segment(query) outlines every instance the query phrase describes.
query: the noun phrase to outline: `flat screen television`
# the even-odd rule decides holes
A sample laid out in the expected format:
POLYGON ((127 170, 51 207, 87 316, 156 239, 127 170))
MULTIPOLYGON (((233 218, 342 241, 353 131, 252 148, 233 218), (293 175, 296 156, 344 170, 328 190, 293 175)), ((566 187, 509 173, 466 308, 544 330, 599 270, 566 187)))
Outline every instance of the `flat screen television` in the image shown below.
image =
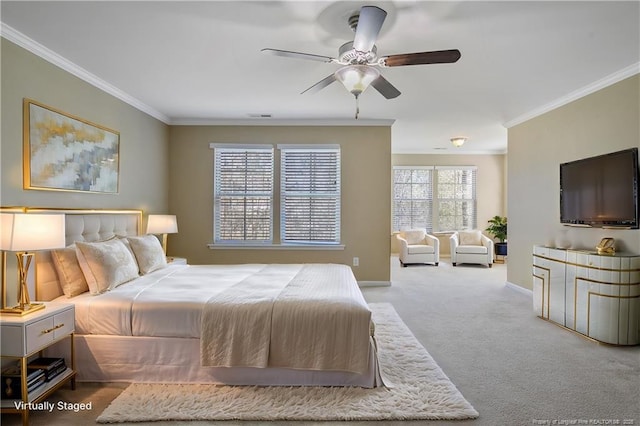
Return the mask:
POLYGON ((632 148, 621 151, 560 164, 560 207, 561 223, 597 227, 620 227, 638 229, 638 148, 632 148))

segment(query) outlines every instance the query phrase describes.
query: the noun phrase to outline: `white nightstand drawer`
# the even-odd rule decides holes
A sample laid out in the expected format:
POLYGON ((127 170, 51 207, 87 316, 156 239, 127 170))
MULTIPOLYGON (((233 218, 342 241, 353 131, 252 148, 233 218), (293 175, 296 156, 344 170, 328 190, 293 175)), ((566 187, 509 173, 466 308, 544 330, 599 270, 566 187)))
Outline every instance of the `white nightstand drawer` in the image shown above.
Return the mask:
POLYGON ((48 345, 54 341, 71 333, 74 329, 74 314, 73 310, 69 310, 33 323, 26 326, 26 353, 32 353, 48 345))
POLYGON ((71 333, 75 331, 75 317, 74 310, 67 310, 55 315, 54 318, 54 324, 53 339, 56 340, 66 336, 71 333))
POLYGON ((26 326, 25 338, 26 338, 25 352, 29 354, 50 343, 53 342, 53 332, 54 324, 53 317, 49 317, 33 323, 26 326))
POLYGON ((52 343, 65 337, 74 332, 74 310, 72 305, 62 306, 51 305, 35 313, 19 317, 2 317, 2 356, 26 356, 42 349, 52 343))

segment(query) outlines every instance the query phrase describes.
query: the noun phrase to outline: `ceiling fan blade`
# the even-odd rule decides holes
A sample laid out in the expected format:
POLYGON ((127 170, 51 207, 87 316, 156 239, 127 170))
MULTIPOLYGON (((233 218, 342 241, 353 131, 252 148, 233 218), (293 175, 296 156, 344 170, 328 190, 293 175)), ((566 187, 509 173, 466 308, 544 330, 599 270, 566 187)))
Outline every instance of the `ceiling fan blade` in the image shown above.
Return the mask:
POLYGON ((303 94, 307 92, 309 92, 314 93, 326 87, 332 83, 337 80, 336 79, 335 74, 331 74, 322 80, 300 93, 303 94))
POLYGON ((397 66, 416 65, 445 63, 453 63, 459 60, 461 56, 460 50, 455 49, 449 50, 424 52, 392 55, 380 59, 383 66, 392 67, 397 66))
POLYGON ((361 52, 368 52, 372 50, 387 14, 384 10, 375 6, 363 6, 360 11, 355 36, 353 43, 353 48, 361 52))
POLYGON ((272 54, 278 56, 293 58, 311 60, 323 62, 331 62, 335 59, 330 57, 325 56, 298 52, 283 50, 269 48, 265 48, 260 51, 272 54))
POLYGON ((387 99, 391 99, 395 98, 401 94, 401 92, 387 80, 381 75, 374 80, 371 84, 375 89, 387 99))

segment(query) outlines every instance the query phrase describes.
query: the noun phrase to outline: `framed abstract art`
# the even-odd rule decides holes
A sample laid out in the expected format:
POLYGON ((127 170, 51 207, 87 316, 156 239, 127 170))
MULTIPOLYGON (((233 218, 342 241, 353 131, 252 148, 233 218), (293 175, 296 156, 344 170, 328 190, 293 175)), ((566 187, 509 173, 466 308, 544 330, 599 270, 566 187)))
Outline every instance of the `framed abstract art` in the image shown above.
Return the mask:
POLYGON ((74 191, 96 193, 117 194, 119 186, 119 132, 66 113, 29 99, 24 99, 23 105, 24 111, 23 181, 24 189, 74 191))

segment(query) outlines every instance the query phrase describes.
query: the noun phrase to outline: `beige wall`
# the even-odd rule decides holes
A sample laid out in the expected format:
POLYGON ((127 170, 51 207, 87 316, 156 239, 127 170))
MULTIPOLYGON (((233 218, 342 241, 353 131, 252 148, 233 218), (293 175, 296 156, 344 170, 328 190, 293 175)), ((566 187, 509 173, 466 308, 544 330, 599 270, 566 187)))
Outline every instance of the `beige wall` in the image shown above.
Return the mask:
POLYGON ((559 219, 559 164, 565 162, 633 147, 640 147, 640 76, 636 75, 618 83, 509 129, 508 134, 508 178, 509 242, 508 281, 528 289, 532 289, 532 246, 538 244, 554 245, 556 241, 569 242, 573 247, 593 249, 601 238, 607 236, 615 238, 617 249, 640 253, 640 230, 612 230, 573 228, 562 226, 559 219))
MULTIPOLYGON (((390 281, 389 248, 388 240, 390 217, 390 174, 391 154, 390 127, 232 126, 172 126, 170 130, 170 211, 178 217, 179 234, 169 235, 168 252, 176 256, 187 257, 192 264, 215 264, 257 262, 262 263, 330 262, 351 265, 353 257, 359 257, 360 267, 352 267, 358 281, 379 281, 386 282, 390 281), (275 145, 279 143, 338 143, 341 147, 342 175, 342 206, 341 210, 342 241, 346 248, 338 251, 314 250, 250 249, 209 249, 207 245, 213 242, 213 151, 209 147, 209 143, 266 143, 275 145)), ((279 207, 276 199, 274 217, 279 218, 279 207)), ((279 235, 279 228, 275 228, 274 235, 279 235)))
MULTIPOLYGON (((449 155, 409 154, 394 154, 392 158, 392 166, 477 166, 478 229, 485 230, 489 219, 496 215, 506 215, 506 155, 502 154, 490 155, 449 155)), ((448 235, 440 236, 440 253, 445 256, 449 254, 449 244, 448 235)), ((397 246, 392 235, 391 242, 392 251, 397 252, 397 246)))
POLYGON ((165 213, 168 208, 168 126, 12 43, 2 38, 1 85, 1 115, 2 123, 0 153, 0 206, 58 207, 73 208, 133 208, 142 209, 147 213, 165 213), (120 154, 119 193, 115 195, 35 190, 24 190, 22 182, 23 112, 23 98, 29 98, 65 112, 120 132, 120 154))

